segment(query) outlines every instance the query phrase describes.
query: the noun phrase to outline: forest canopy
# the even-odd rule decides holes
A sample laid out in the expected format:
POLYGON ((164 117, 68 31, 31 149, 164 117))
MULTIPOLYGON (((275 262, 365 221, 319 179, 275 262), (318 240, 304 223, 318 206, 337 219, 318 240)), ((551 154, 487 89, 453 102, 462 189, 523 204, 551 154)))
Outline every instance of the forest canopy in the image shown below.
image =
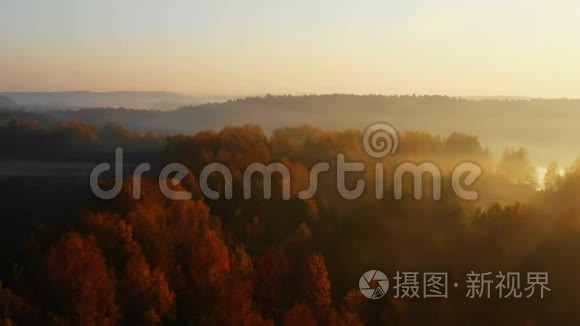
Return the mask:
MULTIPOLYGON (((569 166, 563 175, 555 164, 547 174, 544 187, 539 187, 526 149, 512 147, 496 158, 475 136, 459 133, 440 136, 418 131, 401 132, 399 150, 382 161, 388 171, 400 162, 437 161, 446 179, 455 163, 464 160, 476 161, 485 172, 475 186, 481 195, 477 202, 466 202, 445 191, 440 201, 427 196, 415 201, 410 194, 399 201, 388 195, 378 201, 371 192, 352 202, 339 197, 333 178, 322 179, 315 197, 302 201, 295 194, 308 186, 310 168, 314 163, 335 158, 341 152, 350 159, 376 164, 361 148, 361 130, 330 131, 308 126, 280 128, 268 134, 257 125, 233 126, 190 134, 164 136, 134 132, 112 125, 97 127, 79 122, 61 122, 47 128, 29 120, 11 122, 0 128, 4 145, 3 161, 48 159, 99 162, 112 160, 115 146, 124 146, 130 162, 151 161, 156 169, 168 162, 181 162, 192 174, 174 187, 192 192, 191 200, 173 201, 162 195, 155 179, 147 176, 143 181, 143 197, 134 200, 130 178, 124 182, 121 194, 110 202, 79 194, 87 191, 87 176, 48 182, 33 192, 28 188, 28 206, 17 200, 6 208, 6 217, 15 219, 32 206, 39 207, 32 215, 13 244, 5 240, 0 303, 4 323, 83 324, 87 325, 120 324, 293 324, 297 323, 345 325, 395 322, 444 324, 479 320, 483 314, 489 322, 518 321, 577 320, 577 309, 566 309, 578 301, 578 292, 567 283, 578 279, 580 268, 572 258, 580 229, 576 196, 580 182, 578 165, 569 166), (389 296, 378 303, 366 300, 357 289, 359 276, 373 268, 389 274, 406 270, 443 270, 458 277, 472 270, 515 271, 538 270, 550 272, 550 287, 557 296, 518 302, 508 308, 494 300, 470 302, 460 288, 447 299, 426 303, 389 296), (243 169, 253 162, 283 162, 290 170, 293 183, 291 200, 280 200, 281 183, 275 183, 273 198, 234 196, 233 200, 209 200, 199 190, 198 176, 202 168, 213 161, 229 166, 238 192, 243 169), (70 201, 67 220, 59 219, 60 211, 41 200, 66 188, 78 194, 59 196, 59 207, 70 201)), ((5 180, 32 182, 34 176, 3 176, 5 180)), ((212 189, 222 189, 222 178, 209 178, 212 189)), ((356 177, 371 178, 372 170, 356 177)))

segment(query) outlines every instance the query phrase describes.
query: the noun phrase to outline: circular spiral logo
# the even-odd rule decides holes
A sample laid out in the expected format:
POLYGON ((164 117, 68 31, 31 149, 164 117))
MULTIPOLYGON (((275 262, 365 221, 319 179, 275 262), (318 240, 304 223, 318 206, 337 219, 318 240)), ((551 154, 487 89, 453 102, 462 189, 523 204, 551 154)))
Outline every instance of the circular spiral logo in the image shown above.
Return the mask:
POLYGON ((395 153, 398 147, 398 138, 399 138, 397 130, 392 126, 386 123, 376 123, 368 127, 367 127, 363 135, 363 146, 366 153, 372 157, 377 158, 382 158, 388 155, 395 153))
POLYGON ((359 280, 359 288, 362 294, 366 297, 370 299, 378 299, 384 296, 388 290, 389 286, 389 282, 386 275, 382 272, 378 270, 369 270, 362 275, 359 280))

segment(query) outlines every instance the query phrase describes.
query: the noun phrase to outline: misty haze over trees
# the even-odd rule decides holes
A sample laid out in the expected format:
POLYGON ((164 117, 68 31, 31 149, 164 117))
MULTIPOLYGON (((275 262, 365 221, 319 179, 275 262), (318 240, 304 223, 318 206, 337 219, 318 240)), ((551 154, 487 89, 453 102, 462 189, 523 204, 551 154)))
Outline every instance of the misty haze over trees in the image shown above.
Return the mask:
POLYGON ((441 96, 323 95, 306 96, 276 96, 256 97, 184 107, 171 111, 100 108, 69 109, 38 112, 27 110, 27 106, 14 108, 6 105, 0 105, 0 123, 5 124, 12 120, 32 119, 44 126, 49 126, 56 121, 74 120, 97 126, 103 126, 110 123, 121 125, 133 131, 167 134, 190 133, 208 129, 219 129, 225 125, 258 124, 268 133, 277 128, 305 124, 328 129, 361 129, 376 121, 386 121, 401 130, 420 130, 435 134, 448 135, 454 131, 474 134, 499 157, 505 148, 520 146, 530 150, 530 158, 534 165, 547 167, 550 162, 555 160, 567 165, 572 163, 578 154, 575 138, 580 136, 580 132, 575 123, 580 117, 580 100, 554 99, 482 99, 474 100, 441 96))

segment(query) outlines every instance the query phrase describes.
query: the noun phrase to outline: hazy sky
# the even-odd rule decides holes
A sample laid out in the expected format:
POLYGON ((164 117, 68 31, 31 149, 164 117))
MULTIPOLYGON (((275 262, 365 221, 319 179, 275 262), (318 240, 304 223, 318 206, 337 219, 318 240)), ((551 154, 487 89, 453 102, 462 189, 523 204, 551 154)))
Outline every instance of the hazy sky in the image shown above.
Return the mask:
POLYGON ((233 95, 275 93, 403 93, 465 95, 502 95, 556 97, 580 97, 580 2, 576 0, 497 0, 475 1, 460 0, 338 1, 294 0, 290 1, 160 0, 89 1, 81 0, 0 0, 0 91, 37 90, 166 90, 192 94, 233 95))

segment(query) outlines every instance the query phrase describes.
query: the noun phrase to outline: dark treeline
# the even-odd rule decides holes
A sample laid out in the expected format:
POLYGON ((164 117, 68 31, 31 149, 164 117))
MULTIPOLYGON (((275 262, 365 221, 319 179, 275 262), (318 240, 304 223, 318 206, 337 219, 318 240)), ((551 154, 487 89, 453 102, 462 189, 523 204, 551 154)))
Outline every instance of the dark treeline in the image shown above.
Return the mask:
POLYGON ((163 145, 163 139, 150 133, 137 133, 115 124, 107 124, 101 127, 97 127, 76 121, 57 122, 44 126, 36 120, 32 119, 25 120, 12 120, 0 128, 0 145, 2 149, 0 156, 0 160, 9 161, 44 161, 48 162, 61 161, 71 162, 80 161, 92 162, 110 159, 115 147, 122 145, 128 153, 128 160, 148 160, 159 155, 163 145))
MULTIPOLYGON (((66 157, 56 147, 79 151, 67 160, 112 159, 113 149, 102 144, 124 145, 127 155, 150 156, 144 161, 184 163, 192 173, 178 185, 169 186, 193 193, 191 200, 173 201, 162 196, 154 174, 143 181, 142 198, 132 199, 132 178, 126 178, 122 193, 113 201, 101 201, 93 197, 47 196, 73 185, 49 183, 33 193, 30 186, 38 181, 28 177, 1 192, 26 198, 9 208, 5 216, 27 219, 26 206, 39 206, 42 223, 31 224, 19 242, 11 245, 2 265, 3 282, 0 291, 0 315, 2 324, 104 325, 135 324, 292 325, 427 324, 572 324, 580 320, 580 269, 575 248, 580 245, 580 209, 577 198, 580 187, 580 168, 574 164, 560 176, 558 167, 552 164, 540 192, 526 149, 511 148, 495 159, 476 137, 456 132, 444 137, 421 132, 402 132, 398 152, 382 160, 385 167, 385 197, 379 200, 373 197, 374 161, 362 151, 360 130, 327 131, 311 127, 280 128, 267 135, 259 126, 230 127, 188 135, 158 136, 137 134, 113 127, 97 128, 72 121, 46 128, 23 122, 12 122, 1 129, 3 142, 29 145, 27 152, 8 151, 4 158, 33 160, 66 157), (380 269, 390 277, 397 271, 442 271, 461 284, 457 289, 450 287, 449 299, 394 299, 392 290, 381 300, 366 300, 357 289, 360 276, 369 269, 380 269), (471 271, 549 271, 551 292, 543 299, 465 299, 465 274, 471 271), (337 153, 343 153, 349 161, 365 161, 367 172, 349 176, 349 187, 358 176, 367 180, 367 190, 359 200, 340 199, 332 171, 321 177, 315 198, 301 201, 296 193, 309 187, 309 167, 321 161, 335 162, 337 153), (436 162, 444 175, 442 200, 431 200, 428 186, 422 200, 413 199, 410 179, 406 180, 403 200, 393 199, 392 174, 397 164, 404 161, 420 162, 427 160, 436 162), (289 180, 275 179, 272 200, 263 200, 260 179, 254 179, 254 195, 249 201, 241 198, 243 169, 254 162, 283 162, 291 172, 291 200, 281 200, 281 188, 289 180), (209 200, 202 195, 197 179, 202 168, 211 161, 226 164, 233 173, 234 199, 209 200), (477 161, 485 171, 475 187, 482 197, 472 203, 456 198, 449 189, 449 174, 454 165, 463 160, 477 161), (65 222, 51 223, 61 217, 62 211, 41 208, 46 197, 66 208, 70 217, 65 222), (45 149, 43 155, 36 156, 33 151, 45 149)), ((213 173, 209 180, 211 188, 223 190, 223 179, 213 173)), ((78 187, 88 189, 87 179, 78 187)))

